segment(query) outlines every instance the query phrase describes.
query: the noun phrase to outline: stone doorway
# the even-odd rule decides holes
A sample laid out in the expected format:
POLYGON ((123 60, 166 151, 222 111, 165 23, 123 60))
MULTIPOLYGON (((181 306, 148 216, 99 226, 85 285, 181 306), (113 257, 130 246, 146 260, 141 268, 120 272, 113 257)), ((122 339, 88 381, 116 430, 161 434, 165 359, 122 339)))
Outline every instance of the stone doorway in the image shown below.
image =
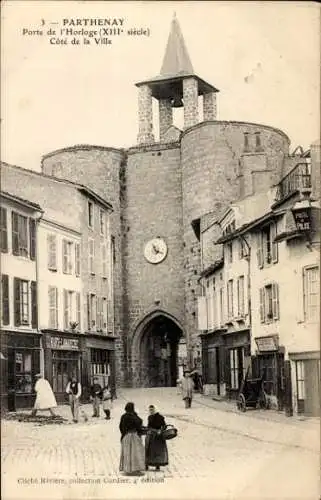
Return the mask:
POLYGON ((139 353, 139 376, 140 380, 139 385, 142 387, 175 387, 178 376, 178 343, 183 334, 181 329, 176 322, 165 315, 161 313, 153 316, 149 321, 146 321, 140 332, 139 353))

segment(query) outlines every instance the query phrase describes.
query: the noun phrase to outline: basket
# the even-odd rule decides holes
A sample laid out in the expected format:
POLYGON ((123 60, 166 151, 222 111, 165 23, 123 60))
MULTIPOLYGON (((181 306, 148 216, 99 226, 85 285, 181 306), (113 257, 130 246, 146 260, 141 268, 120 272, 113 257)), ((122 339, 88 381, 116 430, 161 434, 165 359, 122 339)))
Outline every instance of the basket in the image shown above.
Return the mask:
POLYGON ((169 424, 168 424, 164 430, 163 429, 162 434, 165 440, 169 440, 174 438, 177 436, 178 432, 176 428, 173 425, 169 424))

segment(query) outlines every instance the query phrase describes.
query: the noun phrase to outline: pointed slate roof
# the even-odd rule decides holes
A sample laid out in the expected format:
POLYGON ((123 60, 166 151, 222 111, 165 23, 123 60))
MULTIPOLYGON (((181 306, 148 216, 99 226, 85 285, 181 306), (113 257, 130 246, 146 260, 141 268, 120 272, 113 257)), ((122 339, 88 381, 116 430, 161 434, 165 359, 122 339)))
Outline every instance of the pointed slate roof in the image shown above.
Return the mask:
POLYGON ((183 97, 182 81, 184 78, 192 76, 198 80, 198 89, 199 95, 209 92, 219 92, 216 88, 196 75, 193 68, 185 43, 176 15, 174 14, 171 24, 170 34, 169 35, 160 74, 153 78, 135 83, 137 87, 147 84, 152 90, 152 96, 158 99, 167 98, 173 95, 183 97))
POLYGON ((165 53, 161 69, 160 74, 166 76, 182 75, 184 74, 189 75, 194 73, 193 67, 185 44, 184 38, 181 31, 180 26, 175 14, 174 14, 168 39, 165 53))

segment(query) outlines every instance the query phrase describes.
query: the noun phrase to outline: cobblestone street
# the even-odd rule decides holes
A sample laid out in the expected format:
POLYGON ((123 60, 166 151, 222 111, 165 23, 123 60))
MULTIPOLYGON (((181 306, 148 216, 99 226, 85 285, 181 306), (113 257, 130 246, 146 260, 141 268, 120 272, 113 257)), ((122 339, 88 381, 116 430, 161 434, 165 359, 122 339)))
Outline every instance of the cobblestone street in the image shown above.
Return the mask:
POLYGON ((2 424, 2 495, 5 500, 29 498, 44 500, 54 498, 72 499, 81 498, 196 498, 234 498, 319 499, 318 465, 319 437, 319 426, 316 420, 289 418, 273 412, 251 411, 241 414, 236 411, 234 404, 218 402, 196 395, 191 409, 185 410, 176 389, 125 389, 120 391, 114 405, 111 421, 91 418, 91 408, 88 404, 82 407, 90 419, 87 423, 72 424, 68 406, 59 406, 59 414, 68 419, 67 423, 47 425, 4 420, 2 424), (119 473, 118 468, 120 447, 118 425, 124 404, 128 400, 135 401, 138 414, 146 420, 148 404, 156 404, 168 423, 174 423, 180 433, 177 438, 168 442, 170 465, 160 472, 149 471, 143 478, 127 478, 119 473))

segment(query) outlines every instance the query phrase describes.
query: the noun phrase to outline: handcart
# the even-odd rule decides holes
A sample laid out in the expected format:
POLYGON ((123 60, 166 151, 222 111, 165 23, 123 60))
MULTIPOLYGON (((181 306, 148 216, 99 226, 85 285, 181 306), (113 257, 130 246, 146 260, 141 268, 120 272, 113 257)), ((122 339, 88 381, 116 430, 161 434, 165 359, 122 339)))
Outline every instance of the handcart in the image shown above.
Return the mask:
POLYGON ((260 378, 256 378, 250 379, 247 373, 242 382, 237 402, 237 408, 241 411, 245 412, 247 408, 258 409, 256 408, 261 408, 268 409, 268 404, 265 392, 264 391, 264 373, 260 378))

